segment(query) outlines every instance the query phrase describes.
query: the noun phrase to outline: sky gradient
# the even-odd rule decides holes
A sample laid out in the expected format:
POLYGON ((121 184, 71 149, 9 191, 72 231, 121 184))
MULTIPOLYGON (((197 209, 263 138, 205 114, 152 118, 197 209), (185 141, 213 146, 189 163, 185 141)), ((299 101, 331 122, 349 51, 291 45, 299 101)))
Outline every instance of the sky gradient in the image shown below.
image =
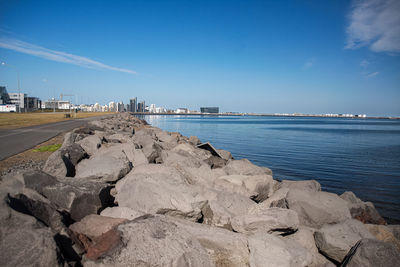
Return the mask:
POLYGON ((340 1, 103 1, 25 1, 3 0, 0 4, 0 61, 8 63, 0 67, 0 85, 6 85, 9 92, 17 92, 17 71, 20 73, 21 91, 45 99, 63 94, 73 94, 73 103, 107 103, 111 101, 127 101, 132 97, 169 108, 185 107, 198 110, 202 106, 219 106, 221 111, 280 113, 343 113, 400 116, 400 1, 391 0, 340 1))

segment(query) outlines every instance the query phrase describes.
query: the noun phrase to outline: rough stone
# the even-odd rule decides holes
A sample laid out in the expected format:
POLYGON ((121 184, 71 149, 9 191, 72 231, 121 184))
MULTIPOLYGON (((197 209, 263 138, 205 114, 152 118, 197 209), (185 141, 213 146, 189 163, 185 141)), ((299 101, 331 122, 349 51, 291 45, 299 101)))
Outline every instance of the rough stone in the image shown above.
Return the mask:
POLYGON ((396 238, 388 227, 383 225, 365 224, 365 226, 374 237, 378 240, 393 243, 400 251, 400 240, 399 240, 396 238))
POLYGON ((230 160, 226 166, 225 165, 224 169, 228 175, 261 175, 266 174, 265 170, 262 168, 251 163, 249 160, 245 159, 241 159, 239 160, 230 160))
POLYGON ((298 213, 300 222, 303 225, 318 228, 325 224, 329 224, 338 223, 350 218, 351 216, 348 208, 346 202, 335 194, 326 192, 319 192, 295 189, 290 189, 287 195, 286 201, 287 199, 288 208, 294 210, 298 213))
POLYGON ((284 187, 279 189, 272 194, 269 198, 262 202, 254 205, 251 210, 258 209, 262 209, 275 207, 282 208, 287 208, 287 203, 286 198, 289 191, 289 188, 284 187))
POLYGON ((382 225, 386 224, 385 220, 381 217, 371 202, 364 202, 355 196, 356 195, 352 192, 347 191, 343 193, 340 197, 346 201, 349 208, 351 214, 353 218, 359 220, 364 223, 374 224, 378 224, 382 225))
POLYGON ((87 154, 91 156, 95 154, 101 146, 102 141, 98 135, 90 135, 77 142, 87 153, 87 154))
POLYGON ((265 266, 278 267, 287 266, 289 267, 310 266, 312 262, 312 256, 306 249, 299 245, 294 241, 290 241, 274 235, 266 234, 261 235, 255 234, 248 237, 248 243, 250 254, 250 266, 258 267, 265 266))
POLYGON ((339 263, 343 260, 351 248, 360 240, 364 238, 374 238, 367 229, 362 223, 357 220, 350 219, 342 223, 330 225, 325 225, 318 230, 314 234, 315 242, 318 248, 321 252, 323 254, 339 263))
POLYGON ((400 225, 387 225, 388 229, 392 232, 396 239, 397 238, 399 241, 400 239, 400 225))
POLYGON ((341 266, 346 267, 357 267, 361 266, 366 267, 386 267, 399 266, 400 262, 400 256, 399 251, 393 244, 373 239, 362 239, 353 247, 344 260, 341 266))
POLYGON ((225 166, 227 162, 227 160, 214 156, 212 156, 210 157, 203 162, 206 162, 209 166, 210 164, 211 169, 221 168, 225 166))
POLYGON ((190 136, 189 139, 189 143, 190 143, 195 146, 199 145, 200 143, 201 145, 201 142, 197 136, 190 136))
POLYGON ((103 210, 100 215, 115 218, 120 218, 130 220, 132 220, 141 216, 145 215, 144 213, 136 211, 136 210, 126 207, 121 207, 117 206, 119 207, 110 207, 103 210))
POLYGON ((120 233, 121 241, 124 245, 116 249, 110 250, 103 253, 100 259, 96 261, 88 261, 84 262, 84 266, 168 266, 174 267, 183 266, 213 266, 210 258, 207 252, 195 238, 189 233, 181 228, 174 222, 164 217, 158 216, 148 216, 146 217, 141 217, 121 225, 117 228, 120 233))
POLYGON ((231 152, 221 149, 217 149, 218 154, 223 158, 223 159, 228 160, 234 159, 231 153, 231 152))
POLYGON ((292 210, 287 209, 275 208, 270 208, 263 210, 258 210, 257 213, 250 214, 238 216, 234 217, 231 222, 233 230, 237 232, 243 233, 256 232, 261 232, 280 235, 281 234, 287 234, 294 233, 298 228, 299 224, 299 220, 296 212, 292 210))
POLYGON ((128 159, 126 155, 123 151, 117 150, 112 148, 107 148, 101 149, 93 156, 89 159, 84 160, 77 165, 76 172, 76 177, 80 178, 89 179, 97 179, 101 181, 108 182, 114 182, 123 177, 132 169, 132 163, 128 159))
POLYGON ((73 231, 76 234, 82 234, 91 239, 98 237, 112 229, 118 226, 118 225, 128 220, 125 219, 108 217, 102 216, 95 214, 90 214, 79 221, 69 226, 69 229, 73 231))
POLYGON ((295 189, 311 191, 316 192, 321 191, 321 185, 315 180, 310 180, 296 181, 288 180, 284 180, 279 184, 279 188, 284 188, 295 189))
POLYGON ((59 182, 57 184, 45 186, 40 192, 55 205, 59 210, 68 212, 73 220, 78 221, 90 214, 96 214, 106 207, 112 204, 113 200, 110 194, 111 187, 107 184, 95 181, 90 181, 78 179, 58 178, 59 182))

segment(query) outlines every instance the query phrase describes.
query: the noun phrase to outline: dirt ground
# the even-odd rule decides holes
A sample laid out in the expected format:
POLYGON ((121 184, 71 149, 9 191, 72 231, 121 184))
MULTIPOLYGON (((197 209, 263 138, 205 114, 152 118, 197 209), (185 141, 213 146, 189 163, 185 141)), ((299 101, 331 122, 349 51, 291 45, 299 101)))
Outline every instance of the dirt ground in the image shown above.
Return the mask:
POLYGON ((0 162, 0 175, 16 170, 20 169, 20 170, 31 167, 36 168, 41 168, 44 164, 47 159, 53 152, 45 151, 47 152, 37 152, 33 151, 33 150, 46 145, 63 144, 63 139, 64 133, 63 133, 49 140, 21 153, 15 155, 1 161, 0 162))

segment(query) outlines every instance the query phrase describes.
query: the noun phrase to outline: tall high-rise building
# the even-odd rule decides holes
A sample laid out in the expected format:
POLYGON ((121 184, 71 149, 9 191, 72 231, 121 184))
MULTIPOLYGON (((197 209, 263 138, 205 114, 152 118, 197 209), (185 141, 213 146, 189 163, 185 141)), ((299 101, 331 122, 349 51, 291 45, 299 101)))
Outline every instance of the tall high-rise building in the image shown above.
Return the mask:
POLYGON ((137 97, 130 99, 130 110, 128 111, 133 112, 137 112, 138 110, 138 108, 137 97))
POLYGON ((0 86, 0 104, 8 104, 10 103, 10 99, 7 91, 5 86, 0 86))
POLYGON ((143 102, 138 103, 137 112, 143 112, 141 113, 145 112, 145 101, 141 101, 143 102))

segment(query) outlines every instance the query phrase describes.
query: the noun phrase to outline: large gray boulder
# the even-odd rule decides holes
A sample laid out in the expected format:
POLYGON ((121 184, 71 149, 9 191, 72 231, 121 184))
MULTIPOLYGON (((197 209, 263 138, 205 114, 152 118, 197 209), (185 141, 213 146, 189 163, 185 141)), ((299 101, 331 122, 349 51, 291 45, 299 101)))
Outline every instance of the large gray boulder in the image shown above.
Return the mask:
POLYGON ((393 244, 381 241, 374 239, 362 239, 353 247, 344 260, 341 266, 346 267, 357 267, 361 266, 366 267, 385 267, 400 266, 400 256, 399 251, 393 244))
POLYGON ((116 187, 117 191, 116 200, 119 206, 131 208, 140 212, 154 214, 164 214, 187 218, 191 220, 196 221, 201 218, 201 209, 206 203, 205 199, 200 197, 196 191, 184 181, 183 177, 176 176, 176 172, 173 168, 163 167, 163 172, 159 173, 153 172, 141 173, 133 172, 127 175, 122 181, 117 183, 116 187))
POLYGON ((77 142, 87 153, 87 154, 91 156, 95 154, 101 146, 102 141, 98 135, 90 135, 77 142))
POLYGON ((120 218, 130 220, 132 220, 144 215, 146 215, 142 212, 139 212, 133 209, 127 207, 123 207, 117 206, 115 207, 109 207, 103 210, 100 214, 100 215, 108 217, 116 218, 120 218))
POLYGON ((378 240, 393 243, 400 251, 400 240, 397 239, 392 232, 390 228, 384 225, 366 224, 365 225, 365 226, 374 237, 378 240))
POLYGON ((226 166, 225 165, 224 169, 228 175, 260 175, 267 174, 265 170, 262 168, 256 165, 252 164, 249 160, 245 159, 242 159, 238 160, 230 160, 226 166))
POLYGON ((290 188, 284 187, 275 191, 269 198, 264 201, 260 203, 254 204, 252 208, 251 207, 251 211, 259 209, 263 209, 275 207, 282 208, 287 208, 287 202, 286 198, 290 188))
POLYGON ((213 266, 212 261, 207 252, 195 238, 189 233, 167 218, 159 216, 150 216, 145 217, 141 217, 121 225, 117 228, 121 236, 121 246, 115 248, 102 254, 100 258, 96 261, 87 260, 83 266, 172 266, 170 267, 187 266, 200 267, 213 266))
POLYGON ((245 195, 251 198, 257 202, 261 202, 268 198, 273 192, 273 186, 274 184, 272 176, 264 174, 262 175, 232 175, 222 176, 218 178, 215 182, 215 187, 218 189, 231 191, 239 193, 246 192, 245 195))
POLYGON ((77 165, 76 172, 76 178, 91 179, 98 180, 106 182, 114 182, 125 176, 132 168, 132 163, 128 159, 125 153, 118 148, 112 147, 108 148, 103 148, 98 151, 95 155, 88 159, 84 160, 77 165))
POLYGON ((352 217, 351 216, 348 208, 346 202, 335 194, 326 192, 312 191, 296 189, 290 189, 286 198, 288 208, 294 210, 298 213, 301 224, 307 226, 318 228, 325 224, 332 224, 341 222, 352 217))
POLYGON ((387 225, 387 226, 389 229, 398 240, 400 240, 400 225, 387 225))
POLYGON ((311 191, 316 192, 321 191, 321 185, 315 180, 306 180, 298 181, 288 180, 284 180, 279 184, 279 188, 300 189, 298 190, 311 191))
POLYGON ((382 225, 386 224, 385 220, 381 217, 375 208, 375 206, 370 202, 364 202, 360 199, 356 197, 354 193, 348 191, 339 196, 346 201, 349 208, 351 214, 353 218, 359 220, 364 223, 375 224, 382 224, 382 225))
POLYGON ((299 245, 294 241, 287 240, 281 237, 268 234, 255 234, 248 237, 248 243, 250 254, 250 260, 249 265, 253 267, 269 266, 272 267, 291 267, 310 266, 312 262, 312 256, 306 249, 299 245))
POLYGON ((238 216, 234 217, 231 222, 233 230, 240 233, 259 232, 273 234, 289 234, 297 231, 299 224, 299 220, 296 212, 292 210, 287 209, 275 208, 267 208, 269 209, 259 210, 256 213, 238 216))
POLYGON ((325 225, 314 233, 315 243, 318 248, 323 254, 339 263, 343 260, 353 246, 360 240, 364 238, 374 238, 371 234, 363 224, 357 220, 350 219, 342 223, 330 225, 325 225))
POLYGON ((58 178, 58 183, 46 186, 41 189, 40 193, 48 199, 56 206, 58 210, 68 212, 73 220, 78 221, 87 215, 92 214, 96 214, 106 207, 112 204, 112 198, 110 195, 111 186, 105 183, 94 181, 89 181, 80 179, 58 178))
POLYGON ((51 175, 58 177, 74 177, 76 173, 75 167, 81 160, 87 158, 88 156, 85 150, 78 144, 75 143, 68 146, 61 148, 50 155, 45 164, 43 168, 43 171, 51 175))

